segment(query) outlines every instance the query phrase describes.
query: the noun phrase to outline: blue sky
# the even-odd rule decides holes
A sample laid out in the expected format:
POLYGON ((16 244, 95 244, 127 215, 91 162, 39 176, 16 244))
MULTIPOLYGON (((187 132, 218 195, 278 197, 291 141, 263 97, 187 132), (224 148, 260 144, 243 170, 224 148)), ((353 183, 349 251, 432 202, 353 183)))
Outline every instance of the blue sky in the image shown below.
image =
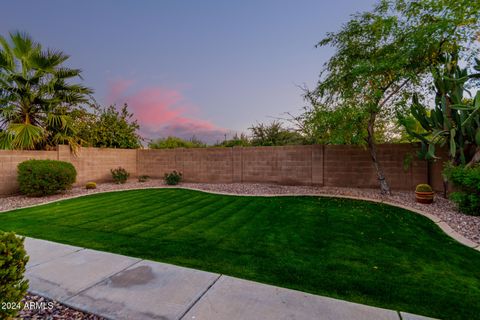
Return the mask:
POLYGON ((315 44, 328 32, 337 30, 348 19, 350 14, 371 9, 375 0, 312 1, 308 0, 178 1, 113 1, 101 0, 63 1, 57 0, 27 1, 17 0, 2 3, 0 18, 0 33, 5 37, 9 31, 19 30, 27 32, 44 46, 61 50, 70 55, 69 65, 83 69, 84 84, 94 89, 96 100, 105 105, 112 103, 121 104, 127 102, 142 126, 142 134, 148 138, 176 135, 188 138, 194 135, 209 142, 223 139, 224 133, 247 132, 250 125, 257 122, 268 122, 286 112, 298 113, 303 105, 299 85, 314 86, 322 65, 334 51, 328 48, 314 48, 315 44))

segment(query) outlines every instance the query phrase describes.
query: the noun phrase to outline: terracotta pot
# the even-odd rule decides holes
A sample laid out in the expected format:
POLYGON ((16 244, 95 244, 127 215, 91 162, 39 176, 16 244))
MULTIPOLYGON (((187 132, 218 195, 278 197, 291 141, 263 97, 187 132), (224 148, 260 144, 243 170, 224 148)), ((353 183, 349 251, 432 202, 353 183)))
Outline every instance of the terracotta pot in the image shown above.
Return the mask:
POLYGON ((427 204, 431 204, 433 202, 434 196, 434 192, 417 192, 417 191, 415 192, 416 196, 416 201, 419 203, 427 204))

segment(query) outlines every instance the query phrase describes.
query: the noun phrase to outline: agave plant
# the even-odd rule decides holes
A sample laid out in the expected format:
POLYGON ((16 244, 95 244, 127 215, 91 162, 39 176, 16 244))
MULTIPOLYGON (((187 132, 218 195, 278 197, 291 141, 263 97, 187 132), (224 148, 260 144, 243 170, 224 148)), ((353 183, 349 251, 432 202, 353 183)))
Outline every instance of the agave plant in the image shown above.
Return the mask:
MULTIPOLYGON (((417 132, 404 123, 407 131, 422 142, 422 149, 420 156, 427 159, 437 158, 435 154, 435 146, 448 146, 450 160, 457 164, 472 164, 480 161, 480 91, 478 91, 473 99, 465 99, 466 84, 471 78, 480 78, 480 73, 468 74, 467 69, 461 69, 456 63, 455 57, 448 57, 445 61, 445 67, 441 69, 437 68, 432 71, 436 93, 434 110, 430 110, 419 102, 418 98, 414 96, 412 105, 410 109, 411 113, 423 128, 424 132, 417 132)), ((476 59, 475 70, 480 72, 480 60, 476 59)))
POLYGON ((68 81, 74 78, 81 78, 81 70, 64 67, 63 63, 70 57, 61 51, 45 50, 26 33, 17 32, 9 34, 9 41, 0 35, 0 148, 7 149, 43 149, 55 146, 59 144, 69 144, 72 148, 76 148, 79 142, 72 125, 72 119, 68 116, 72 109, 88 102, 93 90, 78 84, 73 84, 68 81))

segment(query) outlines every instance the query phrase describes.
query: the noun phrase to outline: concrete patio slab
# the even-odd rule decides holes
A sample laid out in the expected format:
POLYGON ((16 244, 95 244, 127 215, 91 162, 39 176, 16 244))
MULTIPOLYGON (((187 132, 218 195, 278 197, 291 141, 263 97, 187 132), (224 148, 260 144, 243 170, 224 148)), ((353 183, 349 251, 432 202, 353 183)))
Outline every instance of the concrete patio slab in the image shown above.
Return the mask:
POLYGON ((423 316, 421 316, 413 314, 402 312, 400 312, 401 318, 403 320, 439 320, 437 319, 431 318, 423 316))
MULTIPOLYGON (((26 276, 30 282, 30 291, 47 297, 53 299, 62 301, 80 292, 114 274, 140 261, 140 259, 134 258, 103 252, 85 249, 85 250, 78 251, 36 266, 26 271, 26 276)), ((32 251, 26 251, 30 254, 37 254, 32 251)))
POLYGON ((315 319, 320 320, 390 320, 400 320, 398 312, 389 310, 362 305, 344 301, 305 293, 226 276, 222 276, 202 298, 192 308, 183 319, 190 320, 219 320, 270 319, 280 320, 284 319, 307 320, 315 319))
POLYGON ((31 268, 38 265, 61 257, 84 249, 80 247, 71 246, 44 240, 29 238, 25 238, 25 248, 29 256, 29 261, 27 265, 27 269, 31 268))
POLYGON ((92 312, 113 319, 179 319, 209 288, 221 275, 166 264, 147 261, 143 261, 112 276, 66 301, 69 305, 81 309, 87 309, 92 312))

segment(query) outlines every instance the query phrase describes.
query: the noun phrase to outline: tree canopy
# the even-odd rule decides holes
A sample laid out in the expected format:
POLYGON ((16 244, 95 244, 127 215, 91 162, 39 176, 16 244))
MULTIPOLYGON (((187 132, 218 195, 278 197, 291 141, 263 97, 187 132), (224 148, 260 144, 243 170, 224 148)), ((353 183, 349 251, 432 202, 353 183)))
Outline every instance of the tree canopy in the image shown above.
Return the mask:
POLYGON ((72 125, 72 120, 69 113, 72 109, 89 101, 89 97, 94 91, 82 85, 71 83, 72 79, 81 78, 81 70, 68 68, 63 65, 70 57, 63 52, 49 49, 44 49, 26 33, 16 32, 9 34, 9 40, 0 35, 0 148, 7 149, 43 149, 65 143, 75 147, 80 144, 72 125))
POLYGON ((392 1, 380 0, 372 11, 355 14, 338 32, 329 33, 317 45, 318 47, 329 46, 335 48, 335 53, 325 64, 321 72, 319 82, 314 90, 308 90, 306 96, 311 104, 310 111, 330 109, 356 108, 366 117, 360 122, 364 127, 363 133, 371 155, 383 193, 389 193, 390 189, 376 154, 376 131, 379 116, 392 119, 396 111, 406 108, 408 102, 415 92, 419 98, 428 95, 430 70, 441 62, 441 57, 445 54, 457 53, 467 64, 475 53, 471 45, 476 40, 479 22, 480 3, 463 0, 396 0, 392 1))
POLYGON ((82 140, 84 146, 97 147, 120 148, 133 149, 141 147, 141 143, 143 139, 138 132, 140 127, 133 114, 128 111, 128 105, 124 104, 122 108, 119 109, 114 105, 107 107, 96 106, 94 112, 88 112, 84 110, 76 110, 72 115, 75 120, 75 128, 79 136, 82 140))
POLYGON ((274 121, 269 124, 260 123, 253 125, 249 129, 252 133, 250 141, 251 145, 256 146, 272 146, 293 145, 304 144, 304 139, 301 134, 297 132, 283 127, 282 123, 278 121, 274 121))
POLYGON ((148 145, 151 149, 163 149, 186 148, 199 148, 206 147, 205 143, 194 137, 190 140, 186 140, 181 138, 172 136, 168 136, 167 138, 161 138, 152 140, 148 145))

